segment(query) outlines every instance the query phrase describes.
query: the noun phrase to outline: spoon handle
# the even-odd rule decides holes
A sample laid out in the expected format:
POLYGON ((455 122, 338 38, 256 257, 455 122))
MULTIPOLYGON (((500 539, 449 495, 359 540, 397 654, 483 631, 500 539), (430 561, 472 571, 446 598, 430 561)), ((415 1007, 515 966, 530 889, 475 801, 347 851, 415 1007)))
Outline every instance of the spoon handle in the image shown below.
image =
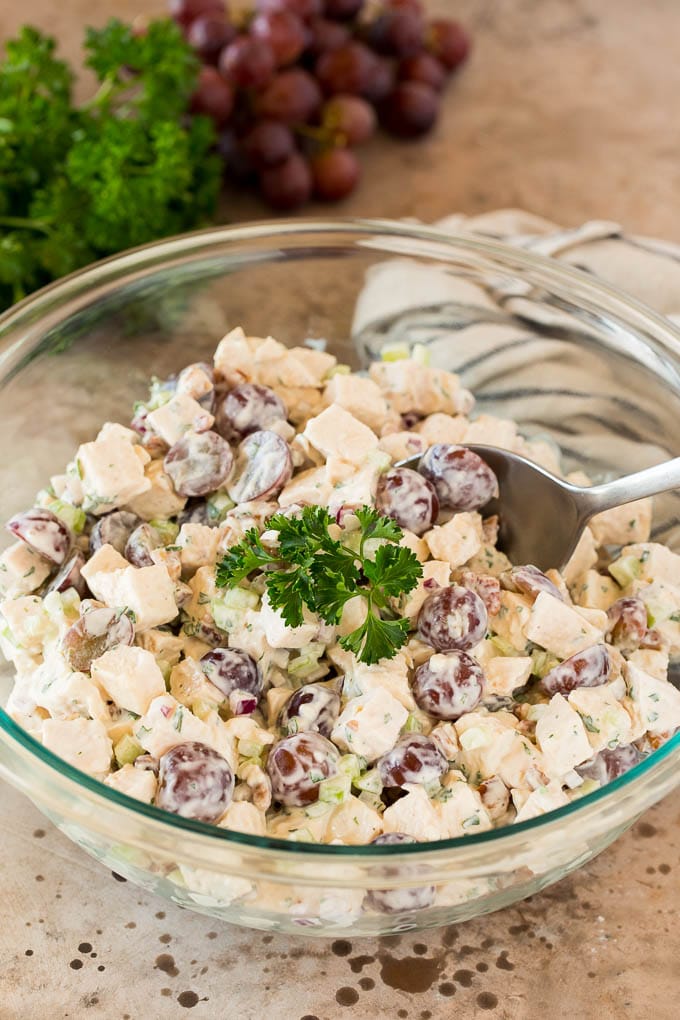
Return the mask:
POLYGON ((680 456, 670 460, 613 481, 590 487, 584 491, 585 503, 590 515, 649 496, 653 496, 680 487, 680 456))

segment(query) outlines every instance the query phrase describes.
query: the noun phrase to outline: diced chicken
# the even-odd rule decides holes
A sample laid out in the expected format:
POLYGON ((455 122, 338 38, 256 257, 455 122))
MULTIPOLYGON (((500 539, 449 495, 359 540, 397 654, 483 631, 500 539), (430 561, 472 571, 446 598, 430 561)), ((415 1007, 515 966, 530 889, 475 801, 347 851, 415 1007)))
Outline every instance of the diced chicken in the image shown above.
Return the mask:
MULTIPOLYGON (((256 361, 257 350, 265 343, 264 338, 254 337, 247 337, 241 327, 236 327, 227 334, 219 343, 214 355, 214 366, 217 377, 226 381, 231 388, 245 381, 255 381, 256 361)), ((284 345, 279 345, 283 353, 285 353, 284 345)), ((278 357, 282 355, 277 351, 278 357)))
POLYGON ((303 434, 315 448, 326 457, 334 457, 358 465, 363 462, 371 451, 377 449, 378 439, 374 432, 342 407, 332 404, 315 417, 308 421, 303 434))
POLYGON ((677 585, 680 581, 680 555, 674 553, 668 548, 658 543, 649 542, 630 545, 623 548, 621 552, 621 558, 633 557, 638 560, 639 566, 636 576, 641 580, 667 583, 672 586, 677 585))
POLYGON ((632 731, 630 716, 621 703, 619 681, 614 684, 607 684, 590 688, 577 688, 568 695, 569 705, 578 712, 582 719, 586 729, 589 742, 594 752, 619 745, 630 743, 632 731))
POLYGON ((363 423, 375 433, 379 433, 388 415, 387 403, 380 389, 374 381, 367 377, 345 374, 336 374, 327 382, 324 392, 324 399, 327 404, 342 407, 356 419, 363 423))
POLYGON ((450 415, 467 414, 472 408, 474 401, 470 393, 461 387, 459 377, 442 369, 427 366, 411 359, 402 359, 394 361, 373 362, 369 369, 369 376, 379 387, 392 409, 401 414, 412 412, 429 415, 438 412, 450 415))
POLYGON ((116 600, 116 588, 124 570, 128 569, 129 565, 128 561, 110 545, 104 543, 90 558, 81 569, 81 574, 95 598, 108 605, 115 606, 120 605, 116 600))
POLYGON ((211 428, 214 422, 214 417, 194 399, 185 393, 178 392, 169 401, 149 413, 146 420, 155 433, 161 437, 168 446, 172 446, 177 442, 188 432, 202 432, 211 428))
POLYGON ((136 568, 131 566, 122 572, 115 589, 116 605, 131 610, 134 615, 135 629, 139 631, 157 627, 170 622, 177 616, 174 585, 166 570, 160 564, 146 567, 136 568))
POLYGON ((644 672, 630 661, 626 669, 626 679, 634 712, 646 731, 654 735, 671 736, 680 726, 680 691, 666 679, 660 679, 644 672))
POLYGON ((332 732, 332 740, 345 751, 363 756, 370 762, 374 761, 393 747, 398 735, 408 716, 406 708, 390 694, 381 688, 377 688, 348 702, 337 721, 332 732))
POLYGON ((611 576, 601 574, 593 569, 588 569, 576 578, 571 587, 571 594, 575 603, 583 607, 608 610, 621 595, 621 590, 611 576))
POLYGON ((566 605, 550 593, 541 591, 532 607, 530 617, 524 631, 530 640, 559 657, 564 659, 589 646, 600 642, 603 638, 603 631, 593 626, 575 609, 566 605))
POLYGON ((513 450, 517 442, 517 426, 515 422, 510 420, 496 417, 492 415, 482 414, 469 423, 464 435, 463 444, 482 444, 493 445, 504 449, 513 450))
POLYGON ((411 836, 420 841, 436 840, 442 838, 441 831, 442 823, 434 804, 430 799, 422 786, 408 784, 405 788, 409 792, 385 810, 382 820, 384 832, 400 832, 411 836))
POLYGON ((186 503, 186 498, 178 495, 173 487, 171 479, 164 470, 163 460, 153 460, 145 466, 145 476, 150 484, 148 490, 129 501, 126 508, 146 520, 166 519, 180 513, 186 503))
POLYGON ((484 687, 484 696, 493 695, 500 697, 507 697, 512 696, 513 692, 526 684, 532 671, 533 659, 529 656, 495 656, 489 660, 484 668, 486 680, 484 687))
POLYGON ((124 437, 114 436, 81 445, 77 451, 76 460, 83 487, 83 508, 92 514, 99 515, 127 504, 136 496, 148 490, 152 484, 145 474, 145 466, 151 458, 142 447, 133 445, 124 437))
POLYGON ((218 823, 219 827, 253 835, 262 836, 266 835, 266 821, 264 813, 257 808, 253 803, 246 801, 234 801, 230 805, 218 823))
POLYGON ((43 645, 50 630, 55 630, 48 615, 45 611, 43 601, 35 596, 23 596, 6 600, 0 604, 0 613, 9 628, 12 643, 31 655, 39 655, 42 651, 43 645))
POLYGON ((598 559, 597 546, 592 532, 588 526, 583 531, 575 549, 562 572, 565 581, 569 589, 573 586, 579 576, 594 567, 598 559))
POLYGON ((173 747, 186 742, 199 741, 215 749, 227 759, 234 769, 236 764, 233 743, 223 723, 208 724, 195 716, 184 706, 168 693, 153 699, 146 713, 133 725, 133 736, 144 749, 155 757, 159 757, 173 747))
POLYGON ((216 560, 219 535, 218 530, 205 525, 194 523, 184 523, 180 530, 175 543, 180 549, 180 556, 183 576, 187 577, 195 573, 198 568, 204 566, 212 566, 216 560))
POLYGON ((447 561, 453 570, 467 563, 482 547, 482 518, 477 512, 463 512, 455 514, 445 525, 437 526, 425 533, 424 538, 435 560, 447 561))
POLYGON ((628 662, 644 672, 660 680, 666 680, 668 675, 669 661, 669 654, 664 651, 652 649, 639 649, 628 655, 628 662))
POLYGON ((440 821, 441 838, 453 838, 467 834, 490 830, 492 823, 478 792, 469 785, 461 774, 454 771, 446 776, 441 790, 433 802, 440 821))
POLYGON ((410 431, 397 431, 381 435, 379 442, 379 449, 388 454, 393 463, 425 452, 428 444, 423 438, 410 431))
MULTIPOLYGON (((420 563, 425 563, 429 557, 429 549, 426 542, 422 538, 407 530, 403 530, 403 536, 399 543, 402 546, 411 550, 414 554, 420 563)), ((448 563, 446 567, 450 570, 448 563)))
POLYGON ((600 545, 624 545, 628 543, 646 543, 649 539, 651 527, 652 509, 652 501, 649 497, 641 500, 607 510, 595 516, 590 522, 589 526, 593 533, 596 542, 600 545))
POLYGON ((121 768, 105 777, 104 782, 113 789, 146 803, 152 803, 156 794, 157 780, 152 770, 137 768, 132 764, 126 764, 121 768))
POLYGON ((102 722, 95 719, 78 718, 70 719, 51 719, 44 720, 42 728, 42 741, 44 746, 73 766, 92 775, 99 776, 109 771, 112 757, 112 743, 102 722))
POLYGON ((271 648, 279 648, 294 649, 300 648, 319 638, 320 629, 326 626, 306 606, 302 607, 304 623, 297 627, 287 627, 280 611, 272 608, 266 592, 262 599, 260 615, 260 620, 267 642, 271 648))
POLYGON ((181 703, 190 708, 197 702, 201 702, 216 709, 225 702, 225 696, 215 685, 210 682, 196 660, 191 658, 185 658, 175 665, 171 670, 169 683, 170 693, 181 703))
POLYGON ((528 638, 527 629, 534 607, 530 596, 503 590, 501 594, 501 608, 491 622, 492 631, 520 652, 526 649, 528 638))
POLYGON ((422 439, 426 448, 439 443, 458 445, 462 444, 467 430, 470 423, 464 415, 455 416, 438 412, 430 415, 416 425, 415 430, 422 439))
POLYGON ((310 468, 295 475, 282 491, 279 497, 279 504, 284 507, 297 503, 303 505, 324 505, 328 503, 332 488, 325 465, 320 467, 310 468))
POLYGON ((139 647, 119 645, 110 649, 92 663, 91 674, 93 679, 117 706, 140 715, 146 713, 152 700, 165 692, 165 684, 163 676, 151 652, 139 647))
POLYGON ((40 588, 53 569, 53 565, 32 550, 23 541, 17 541, 8 547, 0 556, 0 594, 12 597, 28 594, 40 588))
POLYGON ((382 659, 377 663, 370 665, 361 662, 352 655, 353 663, 344 675, 343 694, 345 698, 352 698, 377 690, 383 690, 396 700, 409 712, 414 711, 416 707, 409 683, 409 672, 410 660, 402 650, 390 659, 382 659))
POLYGON ((580 716, 562 695, 555 694, 536 724, 536 741, 542 753, 545 772, 552 778, 561 778, 576 766, 592 757, 592 750, 584 724, 580 716))
POLYGON ((369 843, 383 831, 383 820, 378 812, 355 796, 350 796, 333 810, 330 816, 325 835, 327 841, 339 840, 345 845, 360 845, 369 843))
POLYGON ((459 763, 465 767, 467 774, 475 785, 494 776, 499 776, 508 788, 525 786, 527 773, 532 770, 541 769, 542 757, 538 749, 517 731, 518 721, 509 713, 500 711, 488 714, 476 712, 463 715, 454 724, 461 747, 459 763))
POLYGON ((561 807, 569 803, 569 799, 558 781, 545 786, 541 786, 526 795, 526 791, 512 790, 513 801, 517 810, 516 823, 525 821, 561 807))

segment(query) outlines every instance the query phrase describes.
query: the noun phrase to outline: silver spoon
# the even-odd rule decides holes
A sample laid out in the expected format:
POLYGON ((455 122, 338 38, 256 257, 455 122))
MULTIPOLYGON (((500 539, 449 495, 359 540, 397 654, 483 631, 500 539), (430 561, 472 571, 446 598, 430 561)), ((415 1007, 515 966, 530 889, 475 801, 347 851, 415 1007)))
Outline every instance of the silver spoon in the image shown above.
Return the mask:
MULTIPOLYGON (((520 455, 493 446, 464 444, 485 461, 497 477, 499 485, 499 497, 490 501, 484 508, 485 513, 500 515, 499 547, 515 565, 531 564, 544 571, 552 567, 561 569, 571 556, 588 521, 597 513, 649 496, 680 488, 680 457, 606 483, 585 487, 570 484, 520 455)), ((401 461, 396 465, 417 469, 421 454, 401 461)))

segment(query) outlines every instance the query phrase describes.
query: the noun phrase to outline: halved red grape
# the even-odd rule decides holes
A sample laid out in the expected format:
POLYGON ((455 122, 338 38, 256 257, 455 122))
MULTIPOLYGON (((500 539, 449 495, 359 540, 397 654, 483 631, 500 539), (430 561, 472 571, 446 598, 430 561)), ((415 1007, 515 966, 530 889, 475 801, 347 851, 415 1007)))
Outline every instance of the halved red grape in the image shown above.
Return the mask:
POLYGON ((159 764, 159 760, 150 754, 140 754, 134 761, 134 767, 142 771, 152 771, 157 777, 158 775, 160 766, 159 764))
POLYGON ((420 535, 431 528, 437 517, 439 510, 439 503, 436 491, 430 482, 417 472, 407 468, 396 467, 381 475, 378 484, 375 502, 377 508, 385 515, 390 517, 401 527, 420 535))
POLYGON ((413 695, 419 707, 439 719, 454 720, 474 709, 481 699, 484 681, 484 673, 478 662, 464 651, 452 651, 442 655, 436 655, 416 669, 413 684, 413 695))
POLYGON ((499 580, 495 576, 481 574, 471 571, 463 571, 459 579, 462 586, 476 593, 483 601, 489 615, 495 615, 501 610, 501 588, 499 580))
POLYGON ((421 52, 402 61, 398 68, 398 78, 403 81, 417 81, 428 86, 437 92, 441 92, 446 82, 446 71, 442 64, 433 56, 426 52, 421 52))
POLYGON ((202 114, 211 118, 218 127, 225 124, 231 115, 234 105, 234 94, 230 83, 224 79, 216 69, 211 66, 205 65, 200 69, 197 88, 191 98, 190 108, 193 113, 202 114))
POLYGON ((270 205, 279 210, 291 210, 305 203, 310 198, 312 190, 312 175, 308 164, 300 154, 295 152, 280 165, 266 170, 261 173, 259 181, 263 196, 270 205))
POLYGON ((640 762, 644 756, 633 743, 612 748, 605 748, 590 760, 582 765, 576 767, 576 772, 584 778, 594 779, 603 786, 627 772, 640 762))
POLYGON ((187 39, 189 43, 203 61, 212 64, 216 64, 221 52, 236 36, 237 32, 235 27, 225 19, 208 13, 199 17, 192 21, 187 32, 187 39))
POLYGON ((328 100, 324 106, 322 114, 322 121, 323 127, 331 132, 341 146, 354 146, 359 145, 368 140, 375 132, 377 121, 373 107, 366 101, 359 96, 339 94, 328 100))
POLYGON ((291 10, 283 10, 262 12, 256 15, 249 27, 250 32, 253 37, 266 43, 273 52, 276 64, 280 67, 288 65, 296 61, 303 51, 307 41, 307 35, 303 21, 291 10))
POLYGON ((335 50, 324 52, 319 58, 316 65, 316 75, 324 91, 329 94, 346 93, 367 96, 370 92, 372 79, 378 65, 378 58, 368 47, 356 41, 352 41, 335 50))
POLYGON ((608 633, 613 644, 626 651, 633 651, 638 648, 648 632, 648 623, 647 610, 644 602, 638 596, 620 598, 608 609, 608 633))
POLYGON ((281 398, 268 387, 253 383, 245 383, 235 387, 227 393, 217 410, 215 428, 224 438, 231 442, 238 442, 253 432, 264 430, 273 423, 287 418, 287 410, 281 398))
POLYGON ((14 515, 6 524, 7 530, 37 554, 57 565, 63 564, 73 544, 73 535, 65 523, 50 510, 37 507, 14 515))
POLYGON ((427 43, 429 51, 450 71, 454 70, 467 59, 471 46, 471 38, 461 24, 451 19, 436 18, 430 22, 427 31, 427 43))
POLYGON ((549 694, 553 695, 558 693, 565 696, 576 688, 600 686, 608 680, 611 668, 611 660, 606 644, 597 644, 588 647, 566 659, 561 663, 553 668, 542 680, 543 686, 549 694))
POLYGON ((75 549, 71 556, 67 559, 54 578, 50 581, 45 590, 45 595, 54 592, 64 592, 73 587, 83 599, 88 595, 88 587, 81 575, 81 570, 86 561, 85 556, 79 549, 75 549))
POLYGON ((131 620, 123 611, 106 607, 95 607, 83 613, 65 634, 62 640, 62 652, 74 671, 89 672, 93 661, 101 656, 107 651, 117 645, 132 645, 134 640, 134 628, 131 620))
POLYGON ((422 640, 439 651, 464 650, 472 648, 482 640, 486 633, 488 617, 484 601, 474 592, 457 584, 438 589, 428 596, 423 604, 418 617, 418 633, 422 640))
POLYGON ((274 432, 263 430, 249 434, 239 445, 233 476, 228 485, 228 491, 231 498, 237 504, 254 500, 270 498, 278 494, 291 477, 292 471, 292 461, 290 451, 286 442, 274 432))
POLYGON ((126 544, 124 554, 126 559, 135 567, 144 567, 151 566, 155 563, 149 553, 153 550, 161 547, 166 543, 158 530, 148 523, 141 523, 130 535, 126 544))
POLYGON ((268 83, 273 76, 276 64, 274 56, 270 46, 260 39, 242 34, 222 50, 219 59, 219 72, 234 87, 240 89, 259 89, 268 83))
POLYGON ((295 140, 292 130, 284 123, 270 119, 265 119, 257 123, 242 139, 243 148, 252 166, 258 170, 262 170, 279 165, 287 159, 295 150, 295 140))
POLYGON ((256 112, 259 117, 280 121, 289 124, 302 124, 310 120, 318 111, 322 102, 322 94, 318 84, 311 74, 301 68, 291 68, 278 73, 256 98, 255 103, 256 112))
MULTIPOLYGON (((409 912, 431 906, 435 899, 436 891, 434 886, 424 886, 412 888, 399 888, 384 890, 372 890, 368 892, 364 901, 366 909, 373 910, 383 913, 409 912)), ((371 841, 371 845, 394 845, 413 844, 418 842, 415 838, 405 833, 389 832, 378 835, 371 841)), ((394 875, 399 874, 398 870, 394 868, 394 875)))
POLYGON ((404 58, 416 55, 423 48, 425 33, 425 24, 422 16, 417 9, 406 7, 394 7, 386 9, 370 22, 366 30, 366 40, 375 51, 384 55, 404 58))
POLYGON ((457 511, 473 511, 481 508, 492 498, 498 494, 498 484, 495 475, 484 461, 475 453, 465 447, 448 444, 435 444, 426 451, 419 464, 419 471, 435 486, 442 509, 457 511))
POLYGON ((330 737, 331 732, 340 713, 341 701, 337 693, 324 685, 311 683, 304 686, 294 693, 281 711, 278 722, 281 727, 286 729, 294 718, 297 728, 296 732, 309 731, 315 731, 326 737, 330 737))
POLYGON ((533 565, 528 564, 513 567, 501 575, 501 579, 506 589, 535 597, 542 592, 546 592, 563 602, 564 597, 558 588, 546 575, 533 565))
POLYGON ((258 666, 254 659, 244 650, 236 648, 217 647, 204 655, 199 661, 200 668, 210 682, 228 698, 235 691, 244 691, 258 698, 262 692, 262 677, 258 666))
POLYGON ((142 519, 136 514, 129 511, 114 511, 99 518, 94 526, 90 535, 90 552, 93 553, 104 544, 110 545, 123 556, 129 537, 136 528, 143 523, 142 519))
POLYGON ((271 781, 273 798, 285 806, 303 806, 313 803, 319 799, 319 783, 337 774, 340 754, 334 744, 317 732, 307 731, 285 738, 274 745, 269 754, 267 762, 267 772, 271 781))
POLYGON ((214 430, 200 433, 189 432, 171 447, 164 460, 165 470, 170 477, 177 493, 183 496, 204 496, 220 487, 227 478, 233 465, 233 454, 228 444, 214 430))
POLYGON ((234 775, 226 759, 212 748, 198 741, 193 741, 176 745, 159 758, 159 784, 155 800, 156 806, 184 817, 208 823, 216 823, 231 803, 234 786, 234 775))
POLYGON ((437 781, 448 769, 448 763, 431 738, 420 733, 409 733, 400 737, 395 746, 378 760, 377 767, 384 787, 402 787, 407 784, 427 784, 437 781))
POLYGON ((360 165, 356 157, 349 149, 337 148, 323 151, 311 160, 311 168, 313 180, 314 194, 320 199, 328 201, 337 201, 343 199, 352 192, 358 183, 361 175, 360 165))
POLYGON ((185 27, 189 26, 196 18, 206 15, 226 17, 226 7, 223 0, 168 0, 168 8, 170 16, 179 24, 185 27))

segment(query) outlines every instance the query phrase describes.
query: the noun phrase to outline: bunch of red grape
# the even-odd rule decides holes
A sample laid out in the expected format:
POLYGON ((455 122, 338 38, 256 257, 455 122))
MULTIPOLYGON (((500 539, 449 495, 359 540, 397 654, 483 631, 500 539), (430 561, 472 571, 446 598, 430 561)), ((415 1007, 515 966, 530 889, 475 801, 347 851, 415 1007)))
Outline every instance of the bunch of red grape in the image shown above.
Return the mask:
POLYGON ((360 165, 353 150, 372 136, 379 122, 390 134, 412 139, 427 132, 436 121, 441 94, 448 76, 468 57, 470 38, 458 22, 447 19, 426 20, 420 0, 380 0, 379 6, 365 7, 364 0, 255 0, 255 10, 238 20, 230 17, 223 0, 169 0, 170 12, 203 62, 191 110, 212 117, 219 131, 219 147, 228 177, 258 186, 263 196, 274 208, 293 209, 314 197, 335 201, 349 194, 360 180, 360 165))

